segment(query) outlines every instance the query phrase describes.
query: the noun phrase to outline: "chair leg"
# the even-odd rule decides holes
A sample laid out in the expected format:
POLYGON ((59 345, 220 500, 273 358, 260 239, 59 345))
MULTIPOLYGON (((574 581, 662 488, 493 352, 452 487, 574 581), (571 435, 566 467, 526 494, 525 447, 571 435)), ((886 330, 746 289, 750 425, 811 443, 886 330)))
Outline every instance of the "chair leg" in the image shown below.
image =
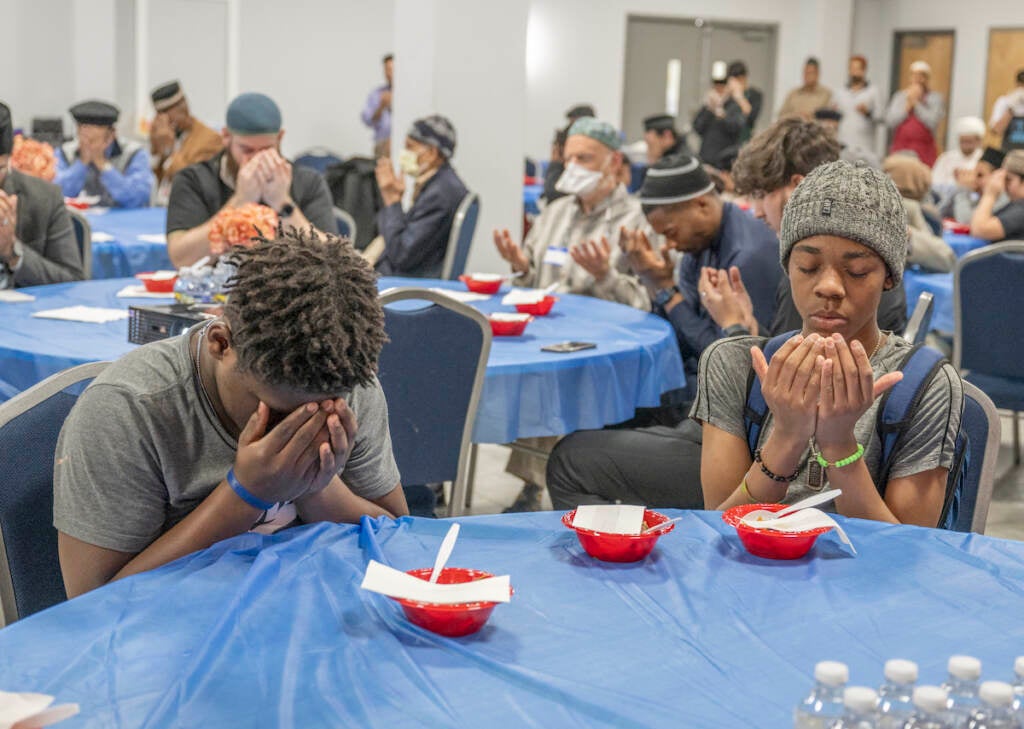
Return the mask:
POLYGON ((1012 420, 1013 434, 1014 460, 1014 465, 1017 466, 1021 465, 1021 450, 1019 428, 1019 414, 1017 411, 1013 411, 1013 422, 1012 420))
POLYGON ((476 459, 476 444, 470 444, 469 453, 465 463, 460 468, 452 487, 448 513, 449 517, 461 516, 466 513, 469 500, 468 493, 473 484, 476 459))
POLYGON ((475 473, 478 451, 478 445, 471 442, 470 447, 469 460, 467 465, 465 505, 467 510, 472 507, 472 500, 475 481, 475 473))

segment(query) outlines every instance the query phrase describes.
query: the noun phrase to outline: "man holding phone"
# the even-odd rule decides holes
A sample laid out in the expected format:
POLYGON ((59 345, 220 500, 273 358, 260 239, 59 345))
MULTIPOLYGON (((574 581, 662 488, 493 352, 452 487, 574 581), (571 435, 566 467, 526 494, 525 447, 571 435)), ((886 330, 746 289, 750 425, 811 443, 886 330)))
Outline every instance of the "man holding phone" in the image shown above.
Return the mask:
POLYGON ((111 365, 81 396, 64 424, 57 447, 54 474, 54 516, 62 573, 70 598, 116 579, 154 568, 248 530, 272 532, 295 523, 318 521, 358 521, 361 516, 400 516, 408 513, 391 448, 385 399, 374 373, 385 333, 374 273, 352 248, 331 235, 292 231, 232 253, 237 266, 222 317, 191 329, 182 336, 140 347, 111 365))

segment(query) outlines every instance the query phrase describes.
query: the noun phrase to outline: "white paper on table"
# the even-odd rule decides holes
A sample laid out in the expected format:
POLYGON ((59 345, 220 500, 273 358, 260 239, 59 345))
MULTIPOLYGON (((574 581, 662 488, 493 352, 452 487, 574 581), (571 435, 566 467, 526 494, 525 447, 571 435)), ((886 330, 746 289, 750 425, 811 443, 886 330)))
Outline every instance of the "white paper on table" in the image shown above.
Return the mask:
POLYGON ((501 303, 507 306, 513 306, 519 304, 530 304, 537 303, 543 300, 547 294, 544 290, 538 289, 513 289, 504 296, 501 303))
POLYGON ((391 597, 436 604, 452 604, 482 602, 510 602, 510 579, 508 575, 499 576, 463 583, 443 585, 427 581, 371 560, 367 566, 366 574, 361 584, 361 588, 391 597))
POLYGON ((482 294, 470 292, 454 290, 438 288, 431 288, 429 291, 442 295, 459 302, 466 303, 489 300, 491 295, 482 294))
POLYGON ((140 241, 148 243, 161 244, 166 244, 166 234, 141 234, 136 237, 140 241))
POLYGON ((68 307, 37 312, 33 313, 31 317, 81 322, 96 323, 106 323, 129 318, 128 310, 77 305, 68 307))
POLYGON ((574 527, 604 533, 638 535, 642 528, 645 507, 633 505, 581 505, 577 507, 573 522, 574 527))
POLYGON ((7 303, 25 303, 35 301, 36 297, 15 290, 5 289, 0 291, 0 302, 7 303))
POLYGON ((146 298, 165 299, 174 298, 173 293, 153 292, 148 291, 144 285, 127 285, 116 293, 117 298, 146 298))
POLYGON ((50 725, 79 713, 79 705, 73 704, 50 706, 55 698, 46 694, 28 693, 12 693, 0 691, 0 729, 33 729, 50 725))
POLYGON ((772 519, 766 518, 762 520, 744 518, 740 521, 757 528, 783 532, 802 532, 824 527, 831 527, 836 531, 843 543, 850 547, 851 551, 856 555, 856 551, 846 533, 833 518, 826 513, 816 508, 806 508, 780 518, 772 519))
POLYGON ((108 233, 98 231, 94 231, 91 235, 91 240, 93 243, 100 242, 111 242, 115 240, 114 236, 108 233))

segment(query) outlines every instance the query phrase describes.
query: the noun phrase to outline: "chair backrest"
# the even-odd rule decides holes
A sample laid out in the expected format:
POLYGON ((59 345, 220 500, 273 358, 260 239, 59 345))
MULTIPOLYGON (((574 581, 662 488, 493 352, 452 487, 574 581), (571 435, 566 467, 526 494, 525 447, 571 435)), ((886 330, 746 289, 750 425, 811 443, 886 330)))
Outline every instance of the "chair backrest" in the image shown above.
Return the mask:
POLYGON ((970 450, 968 459, 964 465, 960 509, 955 527, 959 531, 984 533, 994 485, 996 465, 1001 441, 1001 426, 999 414, 991 400, 978 387, 964 381, 964 410, 961 422, 961 431, 966 433, 970 450))
POLYGON ((408 485, 453 481, 450 516, 459 515, 464 508, 471 438, 491 344, 491 330, 488 321, 479 311, 436 292, 414 288, 398 288, 382 294, 388 340, 380 354, 378 377, 387 399, 392 445, 403 483, 408 485))
POLYGON ((53 460, 58 437, 64 421, 85 385, 101 373, 109 363, 102 362, 80 365, 56 374, 0 405, 0 453, 4 454, 4 466, 0 471, 0 619, 0 626, 22 618, 66 599, 57 553, 57 534, 52 525, 53 505, 53 460))
POLYGON ((451 229, 441 278, 448 280, 454 280, 464 273, 480 210, 479 196, 474 193, 469 193, 462 200, 456 212, 451 229))
POLYGON ((294 164, 312 169, 322 174, 326 173, 327 168, 335 164, 339 164, 343 161, 341 157, 327 148, 321 147, 314 147, 299 154, 294 160, 294 164))
POLYGON ((1024 309, 1024 242, 1012 241, 990 245, 968 253, 957 262, 954 272, 955 333, 953 363, 957 370, 1002 377, 1024 378, 1024 342, 1019 335, 1018 313, 1024 309))
POLYGON ((91 225, 87 217, 79 211, 68 207, 68 212, 71 219, 74 232, 82 259, 82 265, 84 277, 87 280, 91 279, 92 258, 91 243, 91 225))
POLYGON ((903 335, 904 339, 912 344, 923 344, 929 331, 934 307, 934 295, 929 292, 921 292, 912 314, 908 322, 903 335))
POLYGON ((48 143, 52 146, 57 147, 63 144, 65 140, 63 118, 61 117, 33 117, 31 121, 31 137, 39 141, 48 143))
POLYGON ((333 210, 339 235, 349 238, 354 243, 357 237, 357 226, 355 220, 347 211, 335 206, 333 210))

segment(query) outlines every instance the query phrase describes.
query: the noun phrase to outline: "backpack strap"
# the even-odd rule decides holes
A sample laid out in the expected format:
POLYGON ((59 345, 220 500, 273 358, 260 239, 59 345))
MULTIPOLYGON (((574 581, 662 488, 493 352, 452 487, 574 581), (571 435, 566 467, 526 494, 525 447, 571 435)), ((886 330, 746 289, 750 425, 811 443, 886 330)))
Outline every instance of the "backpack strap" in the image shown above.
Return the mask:
MULTIPOLYGON (((752 367, 748 377, 746 403, 744 411, 744 422, 748 445, 752 457, 757 448, 758 441, 768 409, 762 391, 760 381, 752 367)), ((762 348, 766 359, 770 363, 773 356, 781 347, 789 339, 799 333, 798 329, 774 337, 766 342, 762 348)))

